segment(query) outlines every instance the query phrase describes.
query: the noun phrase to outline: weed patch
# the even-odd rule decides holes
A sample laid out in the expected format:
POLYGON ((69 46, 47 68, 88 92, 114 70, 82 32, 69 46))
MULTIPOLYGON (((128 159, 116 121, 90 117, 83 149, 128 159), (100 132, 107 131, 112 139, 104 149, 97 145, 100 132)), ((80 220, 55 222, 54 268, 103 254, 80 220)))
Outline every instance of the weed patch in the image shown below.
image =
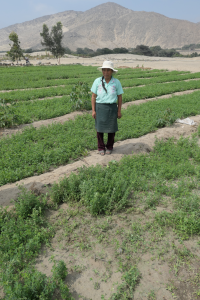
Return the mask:
MULTIPOLYGON (((87 168, 81 168, 78 175, 71 174, 69 178, 66 178, 59 183, 54 185, 52 189, 52 200, 56 203, 71 201, 81 201, 89 210, 93 215, 102 214, 109 214, 114 210, 118 211, 130 205, 134 205, 134 194, 138 192, 146 192, 154 191, 155 196, 147 198, 146 203, 147 207, 155 207, 159 202, 160 195, 165 195, 177 198, 181 196, 185 193, 185 189, 181 189, 182 185, 168 187, 167 181, 172 180, 186 176, 198 176, 199 172, 199 165, 192 164, 189 159, 192 158, 195 162, 199 162, 199 149, 196 139, 188 139, 181 138, 176 144, 172 138, 166 142, 162 141, 157 141, 153 152, 148 155, 142 155, 131 157, 128 156, 122 159, 120 163, 114 163, 110 162, 106 169, 99 166, 87 168)), ((198 207, 199 199, 197 195, 194 199, 195 203, 190 205, 190 211, 186 211, 192 213, 198 207)), ((177 199, 175 204, 181 206, 177 199)), ((195 188, 193 183, 190 187, 195 188)), ((187 206, 185 201, 185 211, 187 206)), ((197 229, 194 231, 197 233, 197 229)))
POLYGON ((35 259, 38 255, 42 244, 48 244, 50 239, 54 234, 54 229, 46 221, 43 214, 46 207, 46 199, 40 199, 35 195, 22 190, 22 194, 18 198, 14 209, 9 211, 6 209, 0 208, 0 269, 1 283, 4 289, 5 299, 44 299, 51 300, 57 288, 60 291, 61 299, 65 299, 70 300, 71 298, 68 287, 64 284, 64 280, 67 275, 67 269, 63 261, 55 261, 52 270, 52 277, 50 278, 36 270, 33 265, 35 259))

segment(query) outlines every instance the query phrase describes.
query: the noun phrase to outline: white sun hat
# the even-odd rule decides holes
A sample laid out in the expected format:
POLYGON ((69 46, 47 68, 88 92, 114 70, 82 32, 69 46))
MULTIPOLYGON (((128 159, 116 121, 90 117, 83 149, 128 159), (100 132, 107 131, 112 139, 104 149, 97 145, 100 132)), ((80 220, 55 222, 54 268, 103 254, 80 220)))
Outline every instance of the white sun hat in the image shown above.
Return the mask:
POLYGON ((105 68, 110 69, 112 69, 114 73, 118 72, 118 70, 114 69, 113 62, 111 61, 104 61, 102 67, 98 67, 98 70, 101 71, 101 69, 105 68))

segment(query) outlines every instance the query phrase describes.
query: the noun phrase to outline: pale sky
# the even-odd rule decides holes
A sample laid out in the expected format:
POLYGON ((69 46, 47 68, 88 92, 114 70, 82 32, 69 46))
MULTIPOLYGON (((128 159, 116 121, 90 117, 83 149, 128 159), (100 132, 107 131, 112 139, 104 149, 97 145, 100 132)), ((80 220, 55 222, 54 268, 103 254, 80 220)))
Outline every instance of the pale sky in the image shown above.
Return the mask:
POLYGON ((42 16, 52 14, 69 10, 80 11, 85 11, 103 3, 109 2, 113 2, 118 4, 124 7, 137 11, 157 12, 171 18, 181 19, 190 21, 195 23, 200 21, 200 0, 131 0, 116 0, 114 1, 90 0, 25 0, 11 0, 7 1, 2 1, 1 5, 0 14, 0 29, 17 23, 21 23, 25 21, 29 21, 42 16))

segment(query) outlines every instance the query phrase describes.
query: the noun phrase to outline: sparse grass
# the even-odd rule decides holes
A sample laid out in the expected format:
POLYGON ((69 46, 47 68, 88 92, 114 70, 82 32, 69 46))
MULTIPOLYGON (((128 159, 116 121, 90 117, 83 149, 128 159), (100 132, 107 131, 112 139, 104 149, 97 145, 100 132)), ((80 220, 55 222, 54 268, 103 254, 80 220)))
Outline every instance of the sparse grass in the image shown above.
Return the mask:
POLYGON ((44 209, 47 208, 47 203, 45 195, 41 199, 30 192, 23 191, 16 201, 14 209, 9 210, 1 208, 0 211, 0 269, 1 285, 3 285, 5 297, 6 300, 17 299, 44 299, 51 300, 57 288, 60 291, 61 299, 65 299, 70 300, 71 298, 68 287, 63 283, 67 275, 67 269, 63 261, 53 260, 52 277, 50 278, 35 269, 34 265, 34 261, 40 251, 42 244, 48 244, 54 233, 53 227, 49 225, 44 217, 44 209))
MULTIPOLYGON (((165 142, 157 142, 153 153, 149 155, 142 155, 124 158, 120 163, 111 164, 106 168, 97 167, 80 169, 78 175, 73 175, 53 187, 52 199, 58 203, 67 201, 69 206, 67 215, 71 215, 72 207, 75 212, 62 233, 62 239, 67 241, 68 249, 78 249, 87 256, 94 252, 95 245, 102 244, 106 251, 112 245, 112 258, 110 262, 110 266, 118 265, 118 269, 122 274, 122 282, 110 299, 128 299, 133 296, 140 282, 145 274, 139 272, 137 266, 144 254, 149 252, 152 261, 158 260, 161 264, 167 262, 171 269, 172 277, 179 278, 181 269, 196 259, 196 253, 188 249, 184 241, 199 237, 200 230, 198 226, 200 197, 194 196, 193 189, 199 189, 199 149, 195 139, 185 139, 181 138, 177 143, 172 140, 165 142), (105 183, 109 183, 109 190, 105 184, 105 190, 112 194, 121 178, 126 178, 126 182, 130 183, 132 194, 124 201, 120 195, 119 199, 125 205, 118 209, 119 205, 116 200, 111 207, 108 201, 104 202, 104 193, 101 178, 103 178, 105 183), (101 187, 97 200, 99 204, 103 205, 100 211, 93 201, 92 182, 97 190, 101 187), (86 193, 82 190, 82 186, 88 186, 86 193), (95 215, 94 217, 88 216, 88 211, 95 215), (86 200, 89 194, 92 202, 86 200), (164 208, 159 213, 156 208, 164 208), (110 215, 104 217, 105 213, 110 215), (104 214, 99 217, 99 213, 104 214)), ((103 282, 109 283, 112 279, 112 273, 108 264, 108 273, 102 277, 98 269, 92 270, 97 279, 93 284, 103 282)), ((165 288, 175 296, 179 288, 170 281, 165 288)), ((108 261, 105 253, 96 254, 96 259, 107 265, 108 261)), ((146 292, 148 299, 157 299, 156 290, 152 289, 146 292)), ((66 213, 62 212, 60 226, 66 219, 66 213)), ((101 299, 108 299, 104 294, 101 299)), ((195 296, 199 290, 194 290, 195 296)), ((110 200, 110 195, 105 198, 110 200)))

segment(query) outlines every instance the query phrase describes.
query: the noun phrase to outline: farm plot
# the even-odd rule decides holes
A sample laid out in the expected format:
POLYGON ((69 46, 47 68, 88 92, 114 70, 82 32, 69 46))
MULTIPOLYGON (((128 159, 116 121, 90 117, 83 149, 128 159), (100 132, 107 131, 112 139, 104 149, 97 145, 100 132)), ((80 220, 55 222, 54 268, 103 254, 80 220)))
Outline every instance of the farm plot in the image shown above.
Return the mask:
MULTIPOLYGON (((75 111, 78 107, 69 96, 72 91, 74 84, 80 81, 86 83, 90 87, 95 77, 99 76, 101 74, 95 68, 91 67, 86 68, 79 66, 74 66, 76 71, 65 66, 66 72, 63 71, 64 67, 62 67, 60 72, 55 68, 45 73, 45 70, 49 70, 49 66, 45 69, 41 68, 38 77, 36 77, 36 72, 27 68, 25 72, 29 73, 26 77, 23 73, 18 76, 19 84, 23 83, 24 87, 36 86, 35 83, 39 85, 47 85, 39 89, 26 89, 22 91, 16 90, 4 93, 0 93, 0 97, 7 103, 9 103, 8 115, 15 116, 15 125, 30 123, 38 120, 54 118, 75 111), (50 78, 54 77, 54 80, 40 80, 41 76, 50 78), (58 79, 65 76, 69 79, 58 79), (58 86, 62 83, 65 86, 58 86), (43 99, 43 102, 42 102, 38 99, 43 99), (74 78, 76 74, 78 78, 74 78), (54 88, 50 86, 54 84, 54 88)), ((185 82, 186 79, 197 79, 200 77, 200 73, 194 73, 192 74, 175 71, 170 72, 153 70, 152 71, 130 70, 126 71, 121 69, 116 76, 121 80, 123 87, 130 87, 130 89, 125 89, 125 93, 123 97, 123 102, 126 102, 168 94, 180 91, 195 89, 199 89, 200 85, 198 80, 185 82), (145 86, 135 88, 133 87, 141 84, 145 86), (138 79, 142 77, 149 79, 138 79)), ((88 100, 88 104, 82 107, 82 109, 92 109, 88 100)), ((5 75, 4 81, 6 81, 9 75, 9 73, 5 75)), ((10 80, 7 84, 7 88, 10 89, 10 80)), ((2 82, 2 89, 4 87, 2 82)))
POLYGON ((199 197, 200 151, 196 138, 191 140, 182 138, 176 144, 172 139, 165 142, 157 142, 153 152, 149 155, 141 155, 122 159, 120 163, 113 161, 105 169, 100 166, 80 169, 78 175, 73 175, 52 186, 52 190, 42 196, 37 196, 38 191, 33 187, 32 192, 23 191, 15 203, 15 208, 8 210, 1 210, 0 259, 2 282, 5 294, 16 298, 23 297, 28 298, 32 295, 45 295, 46 299, 71 299, 66 283, 71 286, 70 291, 75 298, 83 299, 88 296, 92 299, 124 299, 133 298, 152 299, 170 298, 175 295, 179 299, 187 299, 198 296, 199 276, 199 235, 200 231, 199 216, 200 195, 199 197), (59 205, 60 209, 56 212, 51 209, 59 205), (183 295, 182 285, 187 282, 183 295), (39 253, 42 243, 44 249, 39 253), (67 275, 66 265, 68 269, 69 277, 67 275))
MULTIPOLYGON (((27 88, 38 88, 56 86, 76 84, 77 82, 77 78, 78 78, 79 81, 87 82, 88 84, 92 84, 93 80, 93 78, 84 77, 76 77, 76 78, 56 79, 40 80, 30 81, 30 80, 26 78, 26 80, 21 78, 20 77, 19 82, 15 83, 13 81, 9 82, 5 79, 1 81, 1 90, 11 90, 18 89, 16 90, 27 88)), ((170 75, 166 73, 161 76, 149 77, 146 79, 143 77, 143 79, 139 78, 137 74, 135 78, 131 74, 127 75, 126 74, 126 78, 123 76, 124 79, 121 80, 122 85, 125 87, 129 87, 142 85, 146 85, 154 83, 158 83, 184 80, 195 79, 200 78, 200 73, 186 74, 187 75, 182 74, 178 76, 174 74, 170 71, 170 75), (134 78, 134 82, 133 79, 134 78)), ((144 76, 144 75, 149 76, 148 74, 141 73, 143 74, 140 76, 144 76)), ((119 76, 115 76, 120 78, 120 74, 119 76)))
MULTIPOLYGON (((75 299, 133 299, 171 299, 174 295, 179 299, 198 299, 200 283, 198 269, 200 262, 198 253, 200 228, 199 221, 199 209, 200 197, 199 193, 200 153, 198 142, 200 131, 199 127, 198 136, 188 139, 157 141, 152 153, 131 157, 126 157, 119 162, 111 161, 105 169, 99 166, 84 169, 55 185, 44 195, 38 196, 38 191, 33 188, 31 193, 23 190, 12 209, 0 209, 0 273, 5 299, 39 297, 43 299, 71 299, 70 292, 75 299), (187 282, 183 294, 182 285, 187 282), (171 270, 171 275, 163 276, 171 270), (42 244, 44 250, 39 254, 42 244), (71 279, 71 287, 67 288, 71 279)), ((27 128, 21 133, 0 140, 0 185, 41 173, 87 155, 89 150, 96 149, 96 134, 94 128, 94 121, 88 112, 63 124, 55 124, 37 129, 31 127, 27 128)), ((119 131, 116 136, 116 141, 142 136, 159 128, 171 125, 177 119, 200 114, 200 91, 191 94, 145 103, 122 111, 123 118, 119 120, 119 131)), ((125 90, 124 102, 193 89, 199 89, 199 81, 183 82, 185 76, 193 75, 189 79, 198 78, 199 74, 191 74, 175 75, 181 79, 167 84, 174 75, 150 76, 173 72, 157 71, 145 72, 149 79, 142 79, 146 87, 135 87, 125 90)), ((68 113, 75 108, 70 107, 69 95, 58 99, 34 100, 12 98, 16 103, 13 107, 19 116, 20 124, 29 123, 37 119, 45 119, 68 113)), ((123 85, 130 84, 130 79, 126 79, 127 74, 141 78, 143 71, 120 70, 119 77, 123 85)), ((90 82, 88 77, 99 75, 93 67, 88 67, 85 73, 85 82, 90 82)), ((52 73, 57 69, 48 67, 52 73)), ((82 70, 82 66, 74 66, 78 69, 82 70)), ((30 74, 34 72, 34 68, 30 68, 30 74)), ((9 71, 5 68, 7 76, 9 71)))
MULTIPOLYGON (((90 83, 93 80, 95 75, 98 76, 99 72, 97 71, 93 73, 86 74, 84 78, 84 72, 80 74, 71 72, 64 72, 49 74, 51 73, 45 74, 44 72, 38 75, 37 72, 34 76, 32 73, 28 75, 18 75, 18 78, 16 78, 16 74, 10 75, 11 74, 0 76, 1 80, 0 85, 0 90, 10 90, 17 89, 32 88, 47 87, 56 85, 69 84, 73 84, 77 82, 77 77, 81 81, 88 80, 88 76, 91 76, 90 83)), ((166 76, 174 76, 180 74, 186 74, 183 72, 174 71, 170 72, 161 72, 157 73, 153 72, 152 73, 144 71, 140 72, 124 73, 119 72, 119 74, 116 74, 116 77, 122 77, 127 79, 138 78, 154 78, 166 76)), ((185 79, 193 78, 194 74, 188 74, 189 77, 185 79)))
MULTIPOLYGON (((94 122, 90 114, 85 114, 63 124, 54 124, 50 126, 37 129, 33 128, 28 128, 22 132, 8 138, 4 138, 0 140, 0 185, 16 181, 25 177, 31 176, 36 173, 39 174, 46 172, 52 166, 58 166, 78 157, 82 155, 86 155, 88 150, 96 149, 96 135, 94 126, 94 122)), ((132 106, 127 110, 123 110, 123 118, 119 120, 119 132, 115 140, 123 140, 128 138, 139 137, 158 128, 172 123, 179 118, 200 114, 199 96, 200 92, 196 92, 189 95, 167 99, 163 99, 152 102, 145 103, 138 106, 132 106)))

